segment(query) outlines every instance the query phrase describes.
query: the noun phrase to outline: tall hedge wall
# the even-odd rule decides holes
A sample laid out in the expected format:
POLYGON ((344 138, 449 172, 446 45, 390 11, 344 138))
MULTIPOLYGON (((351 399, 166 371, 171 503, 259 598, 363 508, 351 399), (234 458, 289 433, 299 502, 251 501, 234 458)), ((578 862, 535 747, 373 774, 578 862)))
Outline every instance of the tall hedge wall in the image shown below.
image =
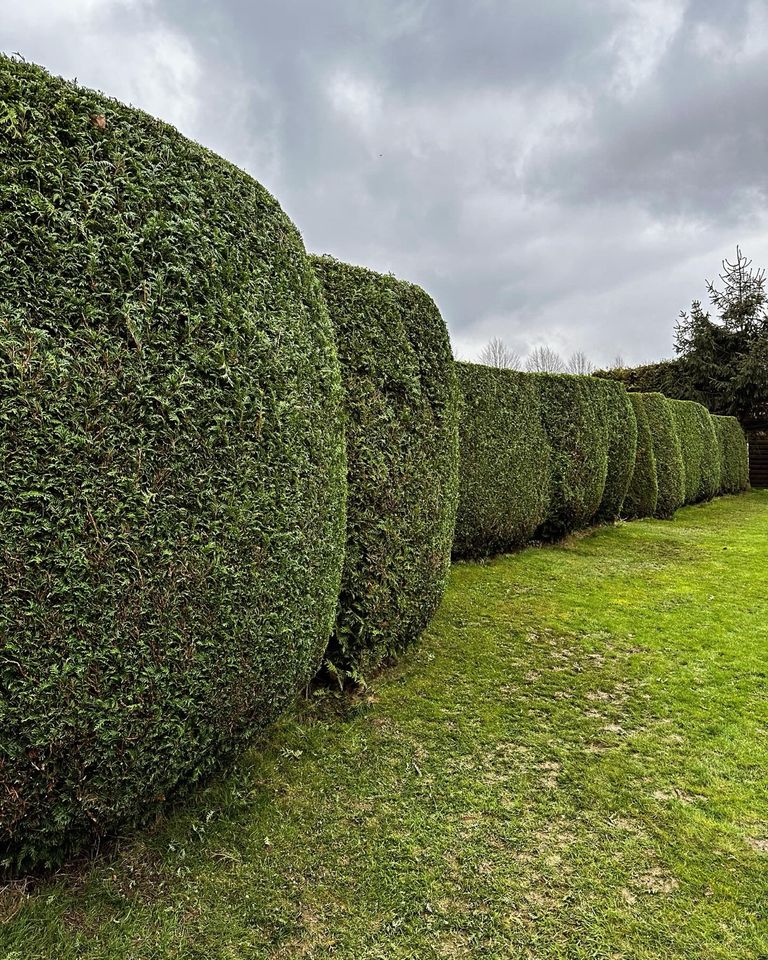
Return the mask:
POLYGON ((637 440, 635 461, 632 479, 622 507, 622 515, 629 519, 654 516, 657 510, 659 491, 659 486, 652 432, 644 395, 638 394, 629 394, 630 400, 633 407, 637 426, 637 440))
POLYGON ((733 494, 749 489, 749 453, 745 434, 738 420, 734 417, 713 415, 712 418, 717 435, 720 459, 720 492, 733 494))
POLYGON ((330 322, 299 235, 273 198, 247 175, 147 115, 4 57, 0 59, 0 394, 0 523, 3 533, 0 573, 0 861, 7 866, 49 861, 66 847, 138 818, 178 786, 202 776, 274 717, 317 667, 333 623, 343 552, 345 477, 340 375, 330 322))
POLYGON ((712 417, 702 405, 694 401, 676 400, 669 400, 675 419, 681 446, 685 476, 685 502, 689 504, 709 499, 716 495, 720 486, 720 453, 712 417))
POLYGON ((678 508, 685 503, 685 473, 681 445, 675 416, 669 400, 659 392, 637 394, 641 401, 647 416, 652 442, 658 488, 657 504, 655 514, 658 518, 670 519, 678 508))
POLYGON ((330 662, 346 670, 367 673, 416 638, 430 620, 442 596, 449 567, 458 493, 458 387, 447 329, 435 304, 419 287, 329 258, 316 256, 312 261, 322 284, 335 328, 346 398, 349 491, 346 558, 336 629, 329 653, 330 662))
POLYGON ((624 386, 614 380, 602 380, 594 378, 589 383, 602 394, 605 422, 608 432, 608 466, 604 491, 596 519, 600 521, 614 522, 620 515, 635 469, 636 450, 638 441, 638 428, 634 407, 624 386))
POLYGON ((609 468, 608 455, 610 439, 605 407, 605 396, 598 379, 575 375, 534 374, 540 388, 542 418, 551 448, 551 481, 549 507, 539 533, 546 538, 558 537, 572 530, 586 526, 594 520, 603 500, 609 468))
POLYGON ((460 424, 460 472, 459 501, 453 549, 455 557, 475 557, 508 551, 529 541, 546 518, 550 483, 550 447, 541 417, 539 381, 534 375, 467 363, 458 363, 457 368, 462 405, 460 424))

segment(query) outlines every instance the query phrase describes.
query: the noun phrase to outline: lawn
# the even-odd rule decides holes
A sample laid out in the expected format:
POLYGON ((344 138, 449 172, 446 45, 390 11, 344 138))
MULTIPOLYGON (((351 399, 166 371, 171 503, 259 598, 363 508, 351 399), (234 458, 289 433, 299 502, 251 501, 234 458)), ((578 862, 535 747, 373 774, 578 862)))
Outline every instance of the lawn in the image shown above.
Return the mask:
POLYGON ((672 522, 644 521, 604 528, 483 564, 456 564, 442 609, 419 646, 357 696, 314 695, 280 725, 267 742, 151 827, 47 880, 13 884, 0 892, 0 959, 5 960, 240 960, 244 958, 648 958, 768 958, 768 490, 682 510, 672 522))

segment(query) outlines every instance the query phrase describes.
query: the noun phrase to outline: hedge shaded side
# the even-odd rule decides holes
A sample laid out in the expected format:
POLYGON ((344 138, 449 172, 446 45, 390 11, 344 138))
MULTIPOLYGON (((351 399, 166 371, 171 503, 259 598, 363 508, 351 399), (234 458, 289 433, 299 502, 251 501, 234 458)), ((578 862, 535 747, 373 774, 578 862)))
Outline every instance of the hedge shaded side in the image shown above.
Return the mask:
POLYGON ((457 363, 457 370, 461 395, 459 497, 453 552, 455 557, 478 557, 511 550, 529 541, 546 517, 550 482, 550 447, 541 417, 539 384, 536 377, 529 374, 466 363, 457 363))
POLYGON ((602 397, 605 421, 608 432, 608 467, 604 492, 596 519, 605 522, 613 522, 619 518, 635 469, 636 450, 638 439, 638 428, 634 408, 623 385, 613 380, 602 380, 594 378, 594 382, 602 397))
POLYGON ((428 624, 443 594, 450 561, 458 492, 458 386, 447 330, 436 306, 422 290, 410 284, 326 257, 313 257, 313 265, 322 283, 335 329, 346 397, 349 495, 348 502, 347 551, 336 629, 329 653, 330 662, 343 670, 367 673, 415 639, 428 624))
POLYGON ((685 474, 685 502, 689 504, 712 498, 718 492, 720 485, 720 453, 712 417, 702 405, 694 401, 676 400, 669 400, 675 418, 682 451, 685 474))
POLYGON ((274 199, 249 176, 141 112, 49 76, 38 67, 0 58, 0 237, 4 246, 0 260, 0 522, 3 532, 0 597, 0 862, 17 866, 52 861, 67 848, 143 816, 175 788, 203 776, 276 716, 317 668, 332 626, 342 563, 345 476, 340 377, 330 322, 299 236, 274 199))
POLYGON ((548 538, 559 537, 574 529, 585 527, 595 519, 603 498, 608 472, 609 435, 605 415, 604 394, 600 388, 600 382, 592 377, 562 374, 534 374, 540 385, 542 418, 552 451, 550 500, 547 516, 539 531, 541 536, 548 538))
POLYGON ((738 420, 735 417, 712 415, 718 441, 721 471, 720 488, 720 493, 737 493, 745 491, 749 486, 749 455, 746 437, 738 420))
POLYGON ((681 445, 675 416, 669 401, 665 396, 659 393, 641 393, 636 395, 641 399, 647 418, 651 436, 658 488, 657 504, 655 514, 658 518, 671 519, 675 512, 685 501, 685 473, 681 445))
POLYGON ((632 479, 622 509, 622 515, 629 519, 647 517, 653 517, 657 511, 659 492, 659 485, 650 423, 644 396, 640 394, 631 394, 630 398, 634 411, 638 429, 635 463, 632 479))

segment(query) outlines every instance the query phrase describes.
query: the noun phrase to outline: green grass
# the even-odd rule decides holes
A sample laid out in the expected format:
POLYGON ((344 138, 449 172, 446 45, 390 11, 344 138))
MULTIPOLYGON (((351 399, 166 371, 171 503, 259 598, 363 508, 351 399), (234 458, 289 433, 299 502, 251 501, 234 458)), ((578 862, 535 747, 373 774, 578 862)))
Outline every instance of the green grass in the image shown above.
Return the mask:
POLYGON ((118 848, 42 882, 11 885, 0 894, 0 956, 5 960, 128 960, 277 958, 665 958, 765 958, 768 952, 768 490, 682 510, 673 522, 643 521, 600 530, 487 563, 455 565, 447 598, 421 645, 356 698, 317 697, 281 724, 267 743, 145 832, 120 842, 118 848))

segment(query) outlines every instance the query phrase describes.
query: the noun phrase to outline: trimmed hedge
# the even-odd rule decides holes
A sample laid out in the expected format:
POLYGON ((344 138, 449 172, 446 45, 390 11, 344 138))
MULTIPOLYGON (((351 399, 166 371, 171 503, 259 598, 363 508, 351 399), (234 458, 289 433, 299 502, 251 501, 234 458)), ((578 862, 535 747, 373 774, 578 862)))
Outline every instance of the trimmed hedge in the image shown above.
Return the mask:
POLYGON ((635 416, 637 427, 637 439, 635 464, 631 482, 622 507, 622 515, 628 519, 648 517, 652 517, 656 514, 659 492, 659 487, 650 422, 643 395, 639 394, 629 395, 635 416))
POLYGON ((539 382, 530 374, 467 363, 458 363, 457 368, 462 404, 460 424, 460 470, 459 501, 453 549, 455 557, 478 557, 512 550, 529 541, 546 518, 550 483, 550 447, 541 416, 539 382))
POLYGON ((721 471, 720 492, 733 494, 745 491, 749 488, 749 455, 747 442, 745 434, 739 422, 735 417, 727 416, 712 415, 718 441, 721 471))
POLYGON ((685 503, 698 503, 703 500, 709 500, 720 490, 720 449, 717 442, 714 424, 708 410, 694 400, 668 400, 674 416, 683 456, 683 466, 685 473, 685 503))
POLYGON ((594 383, 603 396, 602 400, 606 425, 608 430, 608 467, 605 486, 601 503, 596 517, 597 521, 612 522, 618 519, 635 471, 636 451, 638 440, 638 428, 634 408, 626 389, 616 381, 593 378, 590 383, 594 383))
POLYGON ((640 398, 647 417, 652 441, 653 454, 655 463, 658 492, 655 516, 662 519, 671 519, 676 511, 685 501, 685 473, 681 445, 678 433, 676 419, 669 401, 663 394, 655 393, 630 394, 640 398))
POLYGON ((564 374, 533 374, 540 387, 542 418, 551 448, 551 477, 550 500, 546 518, 539 531, 543 538, 557 538, 573 530, 587 526, 595 519, 602 502, 608 474, 609 429, 606 420, 605 395, 598 380, 590 377, 564 374))
POLYGON ((710 499, 716 495, 720 488, 720 453, 712 417, 702 405, 694 401, 676 400, 668 400, 674 415, 681 446, 685 476, 685 502, 691 504, 710 499))
POLYGON ((357 674, 371 671, 415 639, 427 625, 443 595, 449 567, 458 495, 458 387, 447 329, 435 304, 419 287, 326 257, 313 257, 313 265, 321 281, 335 328, 346 398, 348 461, 348 503, 347 550, 336 629, 329 651, 329 663, 337 669, 357 674))
POLYGON ((332 627, 343 556, 345 473, 340 374, 330 322, 299 235, 276 201, 250 177, 151 117, 48 75, 42 69, 2 57, 0 61, 0 231, 3 247, 0 263, 0 515, 3 533, 0 605, 0 859, 8 867, 50 862, 72 846, 140 818, 175 789, 204 775, 273 719, 315 672, 332 627))

